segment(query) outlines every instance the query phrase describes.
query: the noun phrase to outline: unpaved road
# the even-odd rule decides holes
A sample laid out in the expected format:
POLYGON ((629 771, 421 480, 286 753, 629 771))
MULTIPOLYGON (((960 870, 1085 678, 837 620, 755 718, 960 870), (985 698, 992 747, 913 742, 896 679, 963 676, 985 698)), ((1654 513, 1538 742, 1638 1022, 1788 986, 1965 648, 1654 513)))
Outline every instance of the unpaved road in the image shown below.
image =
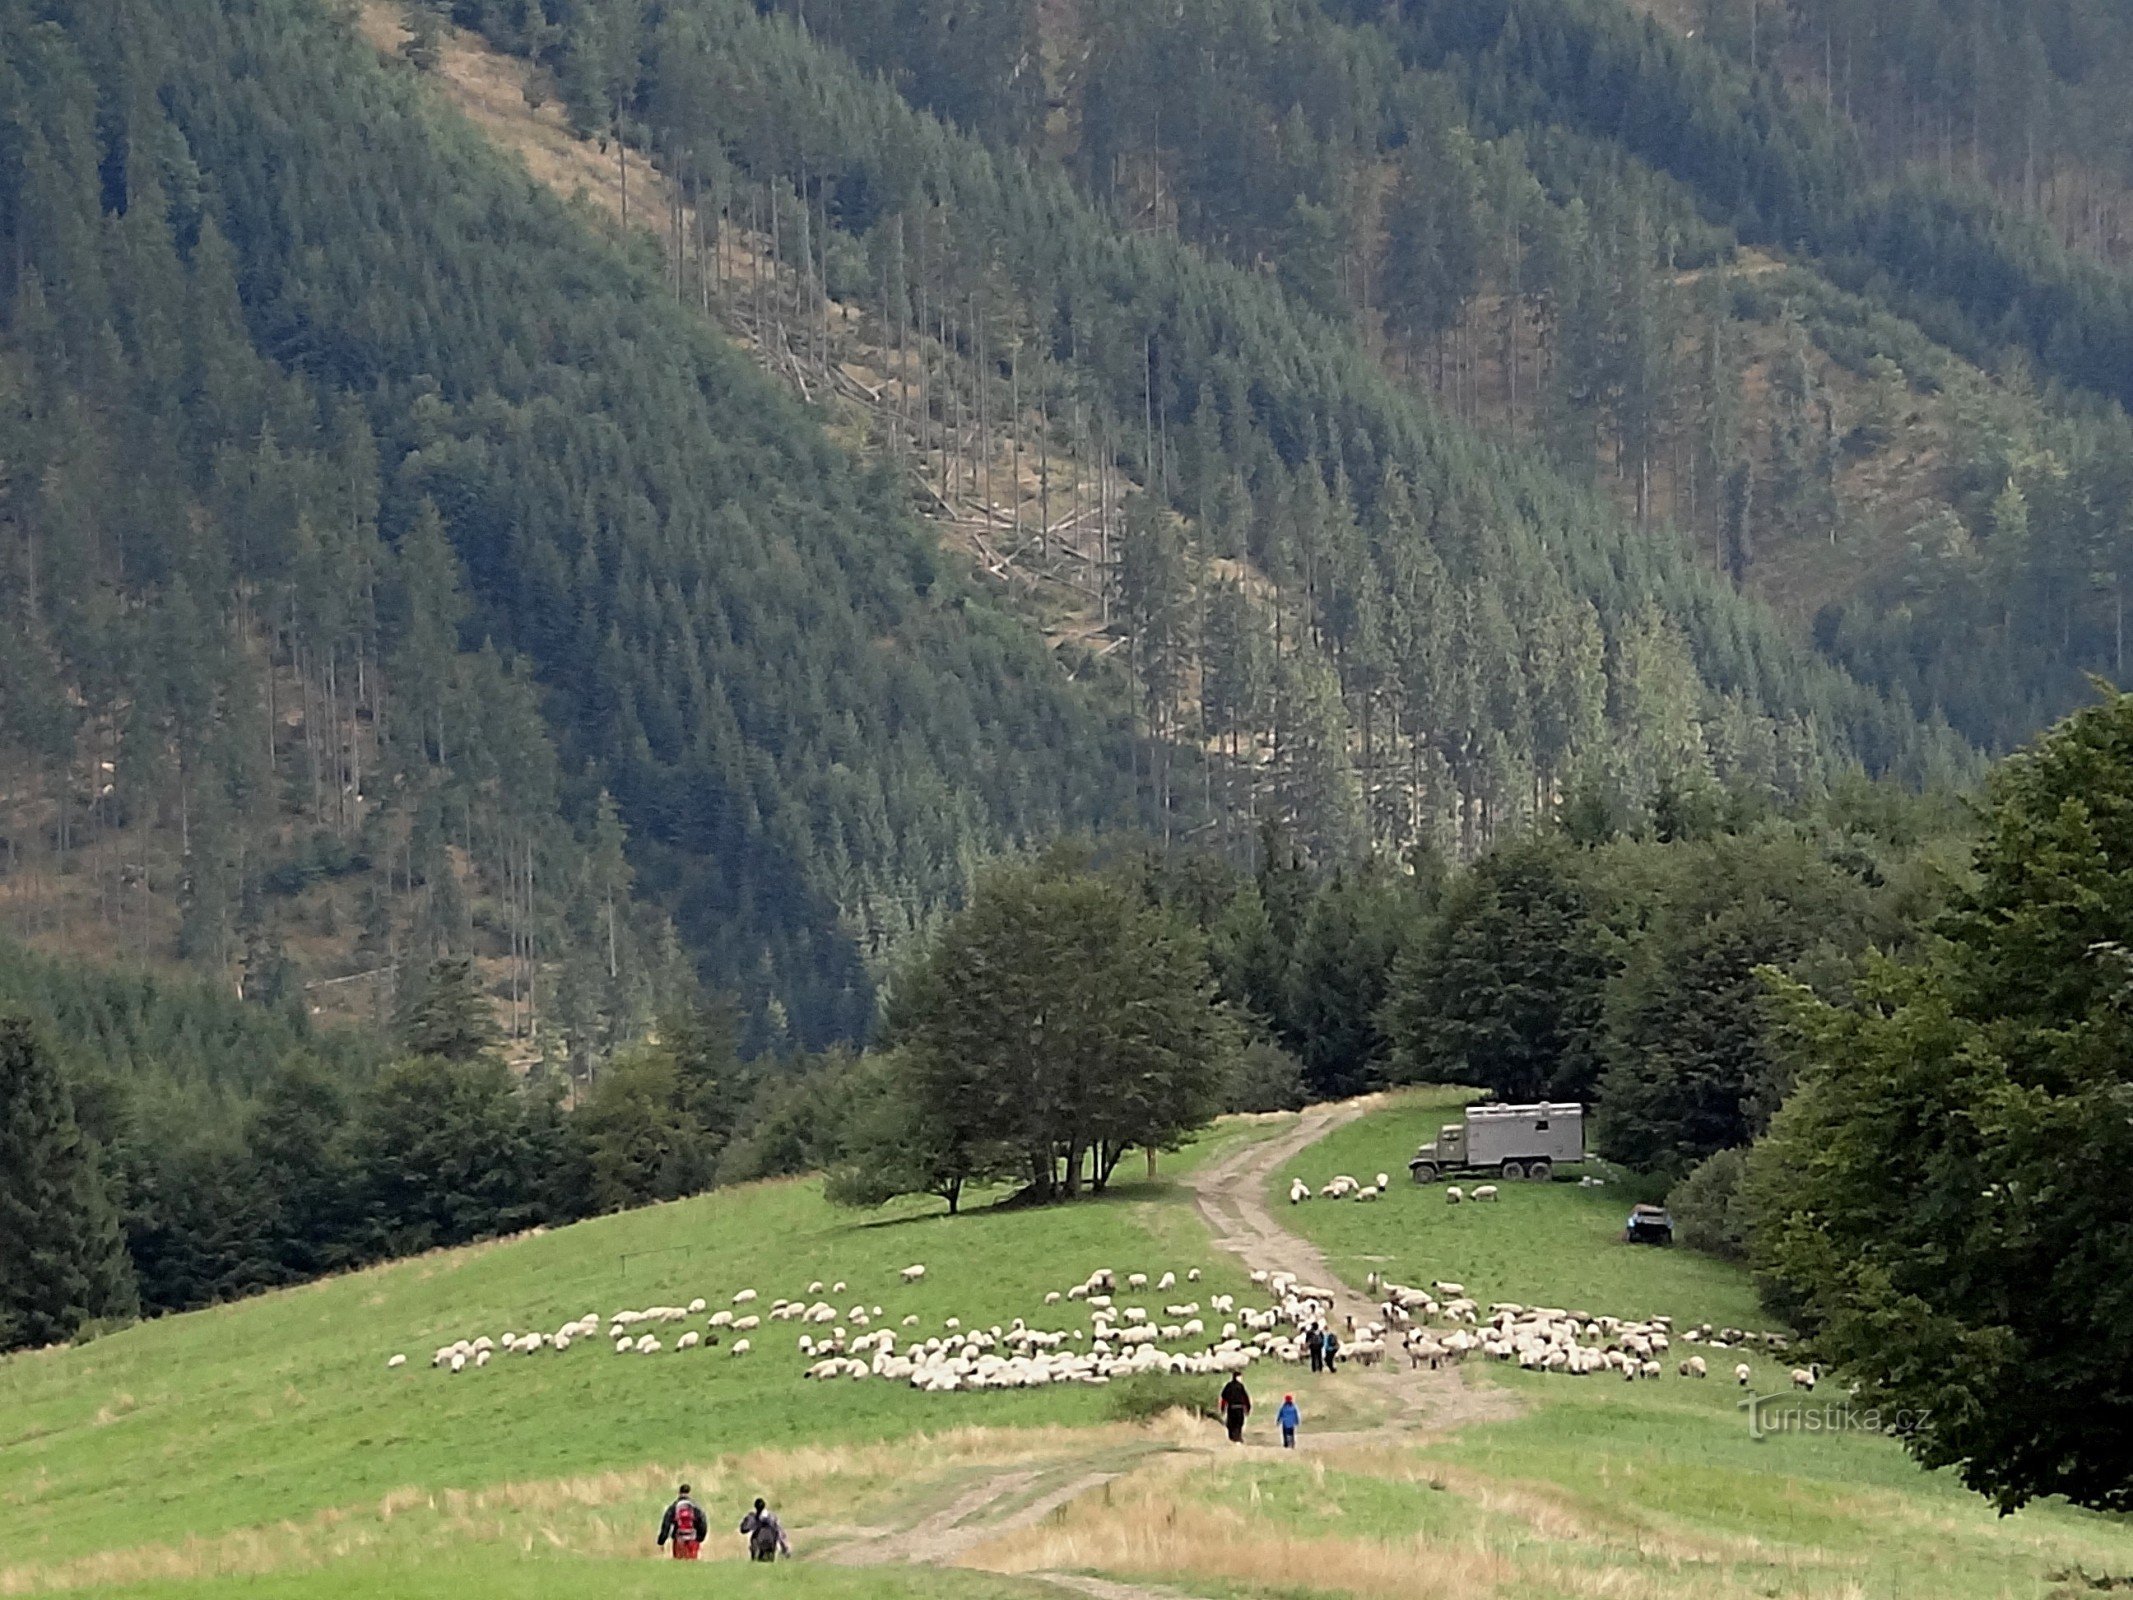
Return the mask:
MULTIPOLYGON (((1339 1278, 1318 1247, 1289 1230, 1266 1201, 1274 1176, 1309 1146, 1381 1103, 1375 1096, 1306 1108, 1288 1130, 1244 1147, 1186 1177, 1215 1245, 1237 1256, 1250 1271, 1289 1271, 1306 1283, 1333 1291, 1335 1316, 1361 1323, 1377 1318, 1378 1307, 1339 1278)), ((1342 1447, 1389 1435, 1401 1436, 1515 1414, 1517 1404, 1504 1390, 1469 1385, 1458 1368, 1407 1371, 1396 1347, 1379 1370, 1350 1373, 1400 1406, 1400 1418, 1382 1429, 1348 1433, 1304 1433, 1304 1442, 1318 1448, 1342 1447)), ((1315 1199, 1309 1204, 1341 1204, 1315 1199)))
MULTIPOLYGON (((1378 1101, 1366 1098, 1308 1108, 1289 1127, 1231 1152, 1186 1178, 1215 1246, 1236 1256, 1249 1271, 1285 1271, 1334 1291, 1335 1315, 1361 1322, 1376 1317, 1376 1306, 1338 1279, 1321 1250, 1286 1227, 1265 1198, 1275 1174, 1323 1136, 1370 1110, 1378 1101)), ((839 1529, 841 1540, 819 1557, 832 1565, 950 1564, 984 1541, 1036 1523, 1071 1501, 1120 1477, 1127 1468, 1113 1447, 1107 1457, 1037 1469, 1002 1470, 977 1480, 945 1506, 902 1528, 839 1529)), ((1366 1431, 1305 1431, 1300 1441, 1308 1449, 1337 1449, 1378 1441, 1407 1441, 1424 1432, 1512 1414, 1516 1405, 1503 1390, 1469 1385, 1458 1369, 1407 1371, 1390 1357, 1386 1366, 1370 1372, 1347 1369, 1333 1382, 1362 1388, 1387 1404, 1393 1419, 1366 1431)), ((1038 1572, 1025 1575, 1096 1600, 1187 1600, 1180 1591, 1070 1573, 1038 1572)), ((1209 1459, 1226 1459, 1229 1450, 1212 1429, 1205 1446, 1175 1445, 1180 1451, 1202 1450, 1209 1459)))

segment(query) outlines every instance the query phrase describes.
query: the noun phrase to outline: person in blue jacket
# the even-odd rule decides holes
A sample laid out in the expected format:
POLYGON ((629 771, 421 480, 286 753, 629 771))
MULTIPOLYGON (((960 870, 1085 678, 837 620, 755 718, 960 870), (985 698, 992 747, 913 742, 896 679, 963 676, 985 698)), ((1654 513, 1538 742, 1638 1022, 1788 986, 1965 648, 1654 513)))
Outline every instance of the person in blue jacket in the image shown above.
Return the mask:
POLYGON ((1281 1430, 1284 1448, 1294 1449, 1297 1428, 1300 1424, 1300 1413, 1292 1394, 1284 1396, 1283 1402, 1277 1414, 1277 1420, 1281 1430))

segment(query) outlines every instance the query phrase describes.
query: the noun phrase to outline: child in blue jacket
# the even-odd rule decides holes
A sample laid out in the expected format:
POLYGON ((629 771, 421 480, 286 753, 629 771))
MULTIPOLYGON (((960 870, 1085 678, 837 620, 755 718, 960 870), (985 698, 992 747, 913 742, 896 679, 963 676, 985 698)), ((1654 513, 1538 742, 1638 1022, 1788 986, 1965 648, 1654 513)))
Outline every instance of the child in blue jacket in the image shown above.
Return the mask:
POLYGON ((1300 1412, 1292 1395, 1286 1395, 1277 1414, 1277 1420, 1281 1429, 1284 1448, 1294 1449, 1297 1428, 1300 1424, 1300 1412))

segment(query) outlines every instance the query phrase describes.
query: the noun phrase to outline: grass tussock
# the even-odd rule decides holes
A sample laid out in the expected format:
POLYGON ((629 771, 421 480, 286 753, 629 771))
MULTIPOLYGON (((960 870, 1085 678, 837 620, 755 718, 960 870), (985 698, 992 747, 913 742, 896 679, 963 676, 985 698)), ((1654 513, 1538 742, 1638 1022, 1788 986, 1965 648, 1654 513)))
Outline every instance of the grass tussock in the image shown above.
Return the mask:
POLYGON ((1840 1600, 1865 1594, 1854 1575, 1828 1569, 1818 1552, 1756 1549, 1752 1542, 1670 1537, 1643 1527, 1624 1533, 1595 1524, 1580 1507, 1524 1486, 1495 1483, 1410 1462, 1391 1471, 1358 1455, 1293 1468, 1323 1485, 1331 1468, 1367 1465, 1378 1475, 1459 1495, 1477 1515, 1457 1536, 1369 1534, 1329 1508, 1323 1533, 1288 1527, 1259 1513, 1256 1483, 1244 1508, 1209 1504, 1193 1491, 1191 1465, 1165 1463, 1067 1508, 1044 1524, 1008 1533, 977 1548, 967 1564, 1004 1574, 1083 1570, 1179 1582, 1216 1580, 1265 1588, 1412 1600, 1471 1600, 1475 1596, 1553 1594, 1610 1600, 1715 1600, 1784 1594, 1840 1600))

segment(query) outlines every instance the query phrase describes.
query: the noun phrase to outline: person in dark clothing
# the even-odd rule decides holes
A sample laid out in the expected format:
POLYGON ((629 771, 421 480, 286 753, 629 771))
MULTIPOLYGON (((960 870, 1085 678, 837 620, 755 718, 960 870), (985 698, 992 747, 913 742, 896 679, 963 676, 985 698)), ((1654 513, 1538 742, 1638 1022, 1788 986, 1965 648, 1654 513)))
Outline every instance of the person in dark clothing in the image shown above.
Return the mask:
POLYGON ((1314 1323, 1309 1328, 1304 1337, 1304 1346, 1309 1359, 1311 1372, 1318 1373, 1324 1371, 1324 1336, 1318 1325, 1314 1323))
POLYGON ((776 1515, 769 1511, 763 1499, 757 1498, 752 1511, 743 1517, 738 1530, 748 1538, 750 1559, 756 1561, 774 1561, 779 1553, 791 1556, 790 1545, 776 1515))
POLYGON ((1219 1399, 1219 1407, 1224 1417, 1229 1439, 1233 1442, 1242 1442, 1245 1419, 1251 1408, 1251 1402, 1248 1392, 1239 1377, 1232 1376, 1221 1392, 1219 1399))
POLYGON ((1331 1371, 1335 1368, 1341 1346, 1338 1335, 1329 1327, 1324 1330, 1323 1339, 1323 1355, 1326 1370, 1331 1371))
POLYGON ((703 1511, 690 1498, 690 1486, 685 1483, 679 1486, 677 1497, 665 1510, 658 1536, 659 1546, 670 1546, 673 1559, 698 1560, 701 1543, 709 1527, 703 1511))

